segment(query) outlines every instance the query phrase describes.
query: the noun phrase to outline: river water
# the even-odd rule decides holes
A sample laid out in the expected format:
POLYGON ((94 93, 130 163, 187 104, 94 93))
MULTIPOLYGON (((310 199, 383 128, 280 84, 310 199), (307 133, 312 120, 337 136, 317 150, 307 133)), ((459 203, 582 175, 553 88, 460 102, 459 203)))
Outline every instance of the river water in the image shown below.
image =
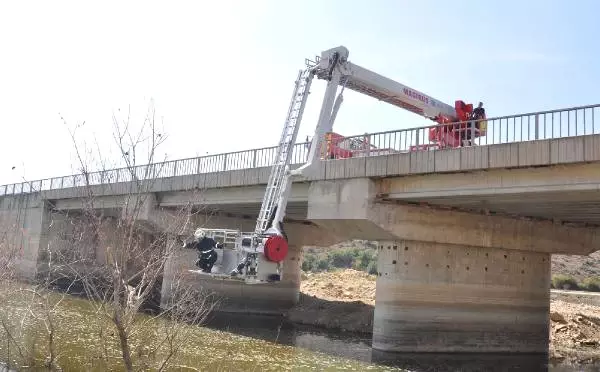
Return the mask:
MULTIPOLYGON (((181 326, 185 339, 169 370, 178 371, 417 371, 569 371, 597 371, 598 367, 548 366, 546 358, 537 356, 475 355, 389 355, 371 350, 369 337, 325 331, 309 327, 293 325, 281 318, 214 313, 209 316, 205 327, 181 326)), ((59 364, 63 371, 93 371, 122 370, 119 359, 117 338, 111 330, 110 323, 97 312, 88 301, 75 297, 65 296, 52 315, 59 364)), ((44 315, 42 301, 16 296, 11 296, 1 301, 2 315, 13 329, 25 329, 20 339, 21 345, 36 350, 36 356, 43 361, 47 338, 46 325, 43 317, 36 321, 30 314, 44 315)), ((140 364, 146 362, 150 367, 145 370, 154 370, 156 360, 161 361, 165 354, 147 352, 162 338, 165 327, 174 327, 161 320, 154 319, 149 315, 141 315, 138 324, 144 323, 132 338, 134 357, 140 364)), ((0 359, 6 361, 10 351, 11 367, 15 365, 15 347, 9 350, 6 343, 7 335, 0 330, 0 359)), ((61 297, 56 293, 50 296, 54 304, 61 297)), ((20 368, 17 370, 39 370, 39 364, 37 368, 20 368)), ((0 365, 0 372, 4 372, 7 368, 0 365)))

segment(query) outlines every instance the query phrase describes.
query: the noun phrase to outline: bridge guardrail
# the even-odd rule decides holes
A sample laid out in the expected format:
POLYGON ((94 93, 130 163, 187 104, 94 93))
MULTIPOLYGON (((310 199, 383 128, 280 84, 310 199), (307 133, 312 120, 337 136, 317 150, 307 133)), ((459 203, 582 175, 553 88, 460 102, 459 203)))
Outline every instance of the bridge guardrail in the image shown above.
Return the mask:
MULTIPOLYGON (((600 134, 600 125, 595 126, 595 119, 600 113, 600 104, 553 110, 507 116, 488 118, 484 121, 486 125, 486 135, 472 139, 474 144, 480 146, 569 137, 590 134, 600 134)), ((369 143, 376 149, 371 156, 379 155, 382 149, 398 152, 410 151, 411 147, 416 146, 426 147, 433 144, 429 139, 429 129, 439 127, 439 124, 430 126, 390 131, 347 137, 349 139, 359 139, 369 143)), ((470 122, 452 123, 451 125, 471 126, 470 122)))
MULTIPOLYGON (((73 187, 131 181, 135 178, 139 180, 226 171, 270 166, 276 154, 277 146, 263 148, 174 160, 146 165, 93 172, 86 174, 79 174, 11 184, 0 186, 0 195, 18 194, 73 187)), ((490 118, 486 119, 486 135, 473 139, 474 145, 487 145, 567 137, 600 133, 600 126, 595 126, 595 119, 600 113, 600 104, 490 118)), ((349 139, 367 140, 372 150, 361 151, 360 156, 374 156, 396 152, 406 152, 415 146, 431 145, 429 138, 429 130, 437 125, 428 126, 345 137, 349 139)), ((309 142, 294 144, 291 164, 301 164, 307 159, 309 142)))

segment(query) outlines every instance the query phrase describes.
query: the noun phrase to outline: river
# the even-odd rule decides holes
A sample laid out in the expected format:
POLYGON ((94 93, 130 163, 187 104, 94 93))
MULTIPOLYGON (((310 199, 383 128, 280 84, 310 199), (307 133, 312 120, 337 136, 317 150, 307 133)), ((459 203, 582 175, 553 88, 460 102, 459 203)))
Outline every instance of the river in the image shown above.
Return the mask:
MULTIPOLYGON (((208 317, 206 327, 181 326, 186 338, 169 370, 178 371, 410 371, 565 371, 595 371, 594 367, 558 366, 548 366, 545 358, 536 356, 474 355, 449 356, 445 355, 414 355, 392 356, 371 350, 369 337, 325 331, 309 327, 293 325, 283 319, 261 316, 229 315, 213 313, 208 317)), ((66 295, 53 314, 58 365, 65 371, 95 371, 120 370, 118 344, 108 322, 104 322, 88 301, 66 295)), ((38 358, 44 351, 46 336, 44 323, 27 316, 31 311, 43 314, 39 303, 31 307, 32 300, 12 295, 2 301, 2 315, 14 329, 25 329, 20 339, 23 345, 36 350, 38 358)), ((140 322, 146 322, 132 339, 134 345, 134 356, 139 363, 145 362, 151 365, 165 356, 148 352, 161 336, 165 328, 173 326, 148 315, 140 315, 140 322)), ((6 362, 9 351, 12 359, 16 354, 15 346, 10 351, 6 346, 7 334, 0 330, 0 358, 6 362)), ((62 297, 56 293, 49 296, 53 302, 62 297)), ((39 370, 21 368, 17 370, 39 370)))

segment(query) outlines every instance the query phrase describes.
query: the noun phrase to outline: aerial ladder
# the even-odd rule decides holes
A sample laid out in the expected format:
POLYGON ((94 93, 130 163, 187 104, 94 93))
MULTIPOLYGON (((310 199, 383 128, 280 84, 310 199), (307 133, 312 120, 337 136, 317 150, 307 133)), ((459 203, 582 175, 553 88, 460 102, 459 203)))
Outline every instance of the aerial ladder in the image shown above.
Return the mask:
POLYGON ((479 123, 475 129, 468 127, 473 106, 457 100, 453 107, 418 91, 348 61, 349 51, 344 45, 324 51, 313 60, 305 60, 306 68, 300 71, 296 80, 283 131, 280 138, 254 231, 245 233, 238 230, 216 229, 204 229, 208 236, 224 244, 213 272, 204 274, 236 280, 242 280, 249 284, 267 283, 281 280, 281 265, 288 252, 288 241, 283 224, 293 178, 308 178, 318 171, 316 164, 320 159, 322 142, 331 131, 338 111, 343 101, 343 90, 347 88, 417 114, 438 123, 429 129, 429 140, 432 144, 412 146, 411 151, 463 146, 464 130, 475 130, 471 138, 485 135, 485 125, 479 123), (315 132, 312 138, 306 163, 294 170, 290 170, 291 155, 295 144, 312 81, 315 77, 327 82, 315 132))

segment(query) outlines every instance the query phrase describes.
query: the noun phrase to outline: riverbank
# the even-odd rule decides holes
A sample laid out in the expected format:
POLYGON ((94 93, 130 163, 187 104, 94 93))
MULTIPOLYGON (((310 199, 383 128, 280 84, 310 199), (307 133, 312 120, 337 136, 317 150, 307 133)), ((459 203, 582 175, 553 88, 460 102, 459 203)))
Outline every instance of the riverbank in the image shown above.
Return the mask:
MULTIPOLYGON (((288 318, 296 323, 367 334, 371 334, 375 301, 375 289, 376 277, 367 273, 350 269, 330 272, 303 274, 300 301, 288 314, 288 318)), ((600 298, 580 292, 571 294, 565 291, 552 292, 550 308, 551 325, 549 330, 550 338, 550 357, 552 361, 572 363, 600 363, 600 298)))
MULTIPOLYGON (((211 313, 212 323, 201 326, 171 321, 165 318, 139 312, 128 331, 127 342, 131 351, 130 356, 135 370, 214 371, 302 371, 402 371, 399 367, 382 365, 372 362, 368 343, 356 337, 328 337, 327 332, 284 323, 272 317, 250 316, 240 317, 235 315, 215 320, 211 313)), ((2 303, 0 310, 0 372, 33 371, 48 370, 47 365, 53 349, 54 370, 99 372, 124 370, 120 335, 110 318, 111 312, 84 298, 51 291, 44 293, 44 299, 31 296, 28 283, 5 283, 0 292, 2 303), (51 319, 52 334, 47 328, 51 319)))

